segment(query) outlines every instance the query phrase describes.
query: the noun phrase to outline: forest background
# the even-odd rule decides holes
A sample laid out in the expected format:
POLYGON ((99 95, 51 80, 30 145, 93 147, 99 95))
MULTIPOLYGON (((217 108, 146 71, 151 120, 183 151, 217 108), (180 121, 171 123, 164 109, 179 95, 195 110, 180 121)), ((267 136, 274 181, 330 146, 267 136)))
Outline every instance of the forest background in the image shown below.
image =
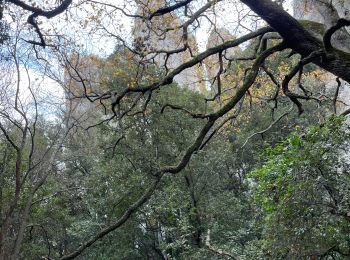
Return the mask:
POLYGON ((195 1, 191 0, 132 0, 108 1, 82 0, 42 1, 0 0, 0 74, 0 259, 287 259, 348 259, 350 255, 350 220, 349 131, 348 127, 350 68, 349 2, 341 0, 303 0, 298 1, 238 0, 195 1))

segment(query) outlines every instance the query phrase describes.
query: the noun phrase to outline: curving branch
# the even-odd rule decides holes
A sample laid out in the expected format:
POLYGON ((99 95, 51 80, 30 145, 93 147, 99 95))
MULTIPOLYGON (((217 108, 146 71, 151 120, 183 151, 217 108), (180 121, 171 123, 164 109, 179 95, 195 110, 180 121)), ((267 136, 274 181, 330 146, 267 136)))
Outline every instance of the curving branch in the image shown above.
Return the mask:
POLYGON ((302 105, 298 99, 310 100, 311 99, 318 101, 320 101, 318 99, 310 96, 305 96, 294 93, 290 91, 288 86, 290 81, 294 78, 294 77, 303 67, 305 65, 312 62, 313 61, 324 54, 323 51, 317 51, 312 53, 307 57, 301 60, 298 64, 298 65, 294 67, 288 75, 286 75, 282 83, 282 89, 284 94, 288 97, 289 97, 292 102, 297 106, 299 111, 299 115, 303 113, 303 109, 302 105))
POLYGON ((126 95, 130 93, 135 93, 140 92, 144 93, 150 91, 156 90, 162 86, 167 85, 172 83, 175 76, 182 72, 182 71, 195 65, 201 62, 205 59, 210 56, 218 53, 230 48, 235 47, 249 40, 264 34, 273 30, 269 27, 265 27, 260 29, 255 32, 250 33, 239 38, 234 40, 228 41, 222 44, 209 49, 199 54, 189 61, 182 64, 173 70, 160 81, 146 86, 141 86, 133 88, 125 88, 122 92, 118 94, 113 92, 110 97, 113 97, 114 101, 112 103, 112 109, 114 113, 116 113, 115 108, 126 95))
POLYGON ((140 15, 127 13, 124 9, 112 4, 100 2, 101 1, 87 0, 87 2, 89 2, 100 5, 106 6, 114 9, 121 12, 123 15, 128 17, 135 18, 146 19, 146 17, 140 15))
POLYGON ((123 215, 113 224, 107 227, 91 238, 72 253, 62 257, 61 260, 73 259, 78 256, 84 251, 96 242, 108 234, 121 226, 143 205, 149 200, 157 188, 163 176, 167 173, 176 174, 182 171, 188 164, 193 154, 199 150, 206 136, 218 120, 232 110, 241 100, 249 89, 253 84, 264 61, 271 55, 276 52, 284 49, 285 45, 281 43, 265 51, 257 58, 242 85, 237 91, 230 101, 217 111, 209 115, 208 116, 208 120, 204 125, 192 144, 187 148, 180 160, 175 166, 165 166, 160 169, 154 174, 155 178, 148 188, 146 189, 141 197, 125 211, 123 215))
POLYGON ((332 35, 337 31, 344 27, 349 26, 350 26, 350 20, 349 20, 342 18, 338 20, 337 24, 329 28, 324 35, 323 39, 324 47, 327 52, 332 50, 333 48, 331 41, 332 35))
POLYGON ((27 42, 44 47, 46 47, 46 43, 44 39, 44 37, 36 21, 36 18, 40 16, 45 17, 48 19, 52 18, 60 14, 66 10, 72 2, 72 0, 65 0, 61 1, 60 5, 55 8, 51 10, 44 10, 40 8, 30 5, 29 5, 24 2, 20 0, 8 0, 8 2, 13 4, 27 11, 32 12, 32 14, 28 17, 27 22, 34 27, 34 28, 40 39, 40 42, 30 41, 27 42))
POLYGON ((158 16, 162 16, 163 15, 171 12, 182 7, 184 7, 193 1, 194 0, 185 0, 183 1, 182 1, 170 6, 161 8, 154 12, 150 15, 149 20, 150 20, 154 17, 158 16))
POLYGON ((293 107, 290 108, 290 109, 281 115, 266 128, 260 131, 254 133, 248 137, 240 148, 241 149, 242 149, 247 145, 248 141, 257 135, 262 135, 268 131, 275 125, 284 117, 286 116, 292 111, 293 107))
POLYGON ((350 108, 346 110, 341 113, 340 115, 344 116, 348 116, 350 113, 350 108))
POLYGON ((194 113, 185 108, 184 108, 180 106, 170 104, 166 104, 162 107, 161 112, 162 113, 164 113, 165 109, 168 107, 174 110, 179 110, 184 112, 191 116, 191 117, 195 118, 199 119, 197 118, 203 119, 208 117, 207 115, 199 113, 194 113))
POLYGON ((248 6, 258 15, 263 19, 280 34, 288 46, 296 52, 302 55, 302 57, 306 57, 315 52, 322 51, 326 54, 317 58, 313 62, 315 64, 341 78, 349 83, 350 83, 350 75, 349 71, 350 63, 350 54, 334 48, 328 53, 325 52, 323 41, 314 36, 294 18, 289 14, 280 6, 277 3, 270 0, 242 0, 240 1, 248 6))

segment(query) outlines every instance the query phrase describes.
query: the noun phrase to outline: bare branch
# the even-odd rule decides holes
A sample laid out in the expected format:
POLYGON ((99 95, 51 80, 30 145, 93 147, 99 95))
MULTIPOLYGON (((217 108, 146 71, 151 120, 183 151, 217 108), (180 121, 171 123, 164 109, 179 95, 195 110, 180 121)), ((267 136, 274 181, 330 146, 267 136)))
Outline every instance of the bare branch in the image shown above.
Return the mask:
POLYGON ((164 7, 159 9, 150 15, 149 20, 150 20, 154 17, 163 15, 171 12, 175 10, 185 6, 192 2, 194 0, 186 0, 179 2, 173 5, 168 7, 164 7))
POLYGON ((208 117, 207 115, 199 113, 194 113, 188 110, 187 109, 180 106, 178 106, 170 104, 166 104, 162 107, 161 112, 162 113, 164 113, 164 111, 167 107, 171 108, 175 110, 180 110, 188 114, 192 117, 194 118, 198 118, 203 119, 208 117))
POLYGON ((249 40, 272 30, 269 26, 264 28, 260 29, 256 32, 250 33, 235 40, 228 41, 222 44, 209 49, 201 53, 189 61, 182 64, 172 71, 160 81, 148 86, 142 86, 134 88, 127 88, 119 94, 115 96, 114 100, 112 103, 112 109, 129 93, 136 92, 143 92, 151 91, 157 89, 162 86, 166 85, 171 84, 175 76, 184 70, 193 66, 201 62, 206 58, 212 55, 223 51, 224 50, 237 46, 249 40))
POLYGON ((40 8, 30 5, 29 5, 22 1, 18 0, 9 0, 9 2, 18 6, 24 9, 25 10, 32 12, 32 14, 28 17, 27 22, 34 27, 40 39, 40 42, 30 41, 28 41, 28 42, 45 47, 46 45, 43 34, 42 34, 38 25, 36 21, 36 18, 40 16, 45 17, 49 19, 54 17, 60 14, 66 10, 72 2, 72 0, 63 0, 60 5, 55 8, 51 10, 44 10, 40 8))
POLYGON ((338 20, 337 24, 329 28, 324 35, 323 39, 324 47, 327 52, 332 50, 333 48, 331 41, 332 35, 337 31, 344 27, 349 26, 350 26, 350 20, 347 20, 342 18, 338 20))
POLYGON ((333 99, 333 109, 335 115, 337 112, 337 101, 339 93, 340 88, 341 86, 341 82, 339 78, 337 76, 336 81, 337 81, 337 85, 335 93, 333 99))
POLYGON ((299 101, 298 99, 303 99, 308 100, 312 99, 318 101, 320 101, 318 99, 310 96, 304 96, 291 92, 288 87, 289 83, 293 78, 300 70, 303 66, 313 61, 320 56, 324 55, 323 51, 317 51, 312 53, 307 57, 303 59, 299 62, 297 66, 295 66, 289 74, 285 76, 285 77, 282 83, 282 89, 285 95, 290 98, 293 103, 297 105, 299 112, 299 114, 302 114, 304 110, 303 109, 302 105, 299 101))
POLYGON ((281 115, 266 128, 260 131, 254 133, 248 137, 240 148, 241 149, 243 149, 246 145, 250 139, 257 135, 261 135, 267 132, 268 131, 284 117, 286 116, 292 111, 293 107, 292 106, 289 110, 281 115))
POLYGON ((254 82, 258 74, 260 67, 267 57, 276 52, 285 49, 285 44, 279 44, 263 52, 257 59, 252 67, 243 84, 229 102, 216 112, 209 115, 208 120, 199 133, 192 144, 188 147, 178 163, 173 166, 164 166, 153 175, 156 177, 140 198, 126 210, 124 214, 113 224, 111 226, 107 227, 95 235, 75 251, 61 258, 61 260, 73 259, 82 253, 86 249, 99 240, 125 223, 130 217, 133 214, 146 202, 147 202, 155 191, 159 184, 161 179, 165 173, 177 174, 185 168, 189 162, 192 156, 201 146, 206 136, 217 120, 233 109, 239 101, 243 98, 245 94, 254 82))

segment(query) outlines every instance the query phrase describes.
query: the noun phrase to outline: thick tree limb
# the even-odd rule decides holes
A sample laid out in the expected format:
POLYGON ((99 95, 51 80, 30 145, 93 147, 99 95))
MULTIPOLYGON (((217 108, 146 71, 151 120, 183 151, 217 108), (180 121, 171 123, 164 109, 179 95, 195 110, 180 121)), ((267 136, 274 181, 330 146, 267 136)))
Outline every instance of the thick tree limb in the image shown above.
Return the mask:
POLYGON ((77 250, 70 254, 62 257, 61 260, 64 260, 73 259, 78 256, 86 249, 102 238, 106 235, 119 227, 125 223, 133 213, 147 201, 149 200, 149 199, 156 189, 161 179, 162 175, 159 175, 150 185, 146 190, 142 196, 133 204, 126 211, 115 223, 99 232, 98 234, 90 239, 77 249, 77 250))
POLYGON ((205 245, 208 250, 218 255, 222 256, 226 258, 227 257, 234 260, 238 260, 238 258, 232 254, 221 249, 216 248, 211 245, 210 230, 209 228, 206 238, 205 245))
POLYGON ((171 12, 175 10, 185 6, 192 2, 194 0, 185 0, 170 6, 161 8, 156 11, 150 15, 149 20, 150 20, 154 17, 163 15, 171 12))
POLYGON ((288 86, 290 82, 293 78, 303 67, 305 65, 311 62, 318 57, 324 53, 320 52, 316 52, 312 53, 307 57, 301 60, 298 65, 294 67, 288 75, 286 75, 282 83, 282 89, 285 95, 290 98, 290 99, 293 103, 297 105, 299 112, 299 114, 302 114, 304 110, 303 109, 302 105, 299 101, 298 99, 304 99, 306 100, 315 99, 318 101, 316 98, 309 96, 304 96, 294 93, 290 91, 288 86))
POLYGON ((331 39, 333 34, 337 31, 346 26, 350 26, 350 20, 347 20, 342 18, 338 20, 337 24, 328 29, 325 34, 323 39, 324 45, 326 51, 330 51, 334 48, 333 47, 331 43, 331 39))
MULTIPOLYGON (((295 19, 280 6, 271 0, 240 0, 252 9, 257 14, 268 23, 282 36, 289 48, 293 49, 304 57, 308 57, 311 53, 324 50, 323 42, 312 35, 295 19)), ((320 57, 314 60, 313 63, 341 78, 350 83, 350 73, 349 69, 350 65, 350 54, 334 48, 331 52, 324 53, 327 59, 320 57)))
POLYGON ((283 50, 286 46, 284 44, 280 44, 265 51, 257 58, 245 80, 241 87, 237 91, 236 93, 227 104, 217 111, 208 116, 208 120, 202 128, 193 143, 189 146, 180 160, 175 166, 165 166, 155 173, 156 178, 145 191, 141 197, 125 211, 125 213, 113 224, 107 227, 94 236, 72 253, 62 257, 61 260, 73 259, 81 254, 85 250, 99 240, 111 232, 123 225, 130 217, 133 214, 145 203, 149 200, 161 181, 161 178, 167 173, 177 174, 185 168, 189 162, 192 156, 201 146, 206 136, 216 122, 216 121, 234 108, 239 101, 243 98, 245 94, 255 81, 261 66, 265 60, 267 58, 275 52, 283 50))
POLYGON ((29 5, 22 1, 18 0, 9 0, 8 2, 20 7, 25 10, 32 12, 32 14, 28 17, 27 22, 34 27, 40 39, 40 43, 32 41, 28 41, 28 42, 45 47, 46 45, 43 34, 42 34, 38 25, 36 21, 36 18, 40 16, 45 17, 49 19, 54 17, 60 14, 66 10, 72 2, 72 0, 63 0, 60 5, 55 8, 51 10, 44 10, 40 8, 30 5, 29 5))
POLYGON ((160 81, 148 86, 142 86, 134 88, 126 88, 120 93, 116 95, 112 104, 112 108, 114 112, 116 105, 118 105, 121 100, 129 93, 141 92, 144 93, 148 91, 152 91, 162 86, 167 85, 172 83, 175 76, 182 72, 182 71, 195 65, 201 62, 206 58, 210 56, 218 53, 230 48, 235 47, 249 40, 264 34, 273 30, 269 27, 265 27, 260 29, 255 32, 251 33, 234 40, 228 41, 222 44, 209 49, 201 53, 189 61, 182 64, 173 70, 160 81))

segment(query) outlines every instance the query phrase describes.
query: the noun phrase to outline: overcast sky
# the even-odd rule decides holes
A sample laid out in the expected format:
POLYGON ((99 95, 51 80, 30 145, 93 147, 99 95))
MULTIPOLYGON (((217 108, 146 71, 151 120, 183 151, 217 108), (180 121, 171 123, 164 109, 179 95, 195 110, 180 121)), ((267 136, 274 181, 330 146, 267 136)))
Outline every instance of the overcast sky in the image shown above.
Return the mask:
MULTIPOLYGON (((105 57, 111 54, 117 42, 114 38, 103 36, 104 30, 95 31, 96 27, 93 22, 84 29, 77 21, 88 17, 93 14, 93 10, 88 8, 84 8, 81 10, 77 10, 72 17, 68 17, 68 20, 63 19, 63 16, 48 20, 43 19, 42 27, 46 29, 52 27, 56 27, 58 32, 62 34, 66 34, 76 38, 80 44, 84 45, 84 52, 87 54, 94 54, 105 57)), ((217 27, 224 27, 237 36, 247 32, 237 30, 236 24, 237 16, 236 7, 231 1, 224 1, 217 6, 215 11, 219 15, 212 17, 215 22, 217 27)), ((129 39, 131 45, 133 23, 132 19, 123 16, 121 12, 114 12, 112 17, 105 17, 102 20, 103 25, 112 32, 120 36, 129 39), (114 25, 112 27, 112 21, 114 25)), ((60 86, 54 81, 35 72, 35 69, 29 69, 31 81, 45 90, 44 96, 48 96, 52 98, 52 102, 57 101, 64 97, 64 93, 60 86)), ((206 19, 201 19, 201 25, 196 31, 195 35, 200 51, 204 51, 207 43, 207 39, 211 29, 210 24, 206 19)), ((23 99, 27 98, 30 94, 28 87, 29 82, 27 75, 21 78, 21 91, 23 99)), ((104 2, 114 4, 123 7, 122 0, 104 0, 104 2)), ((285 5, 286 10, 291 11, 290 0, 285 5)), ((27 73, 22 66, 20 73, 24 75, 27 73)), ((135 8, 131 6, 128 12, 132 13, 135 8)), ((250 27, 247 21, 245 26, 250 27)))

